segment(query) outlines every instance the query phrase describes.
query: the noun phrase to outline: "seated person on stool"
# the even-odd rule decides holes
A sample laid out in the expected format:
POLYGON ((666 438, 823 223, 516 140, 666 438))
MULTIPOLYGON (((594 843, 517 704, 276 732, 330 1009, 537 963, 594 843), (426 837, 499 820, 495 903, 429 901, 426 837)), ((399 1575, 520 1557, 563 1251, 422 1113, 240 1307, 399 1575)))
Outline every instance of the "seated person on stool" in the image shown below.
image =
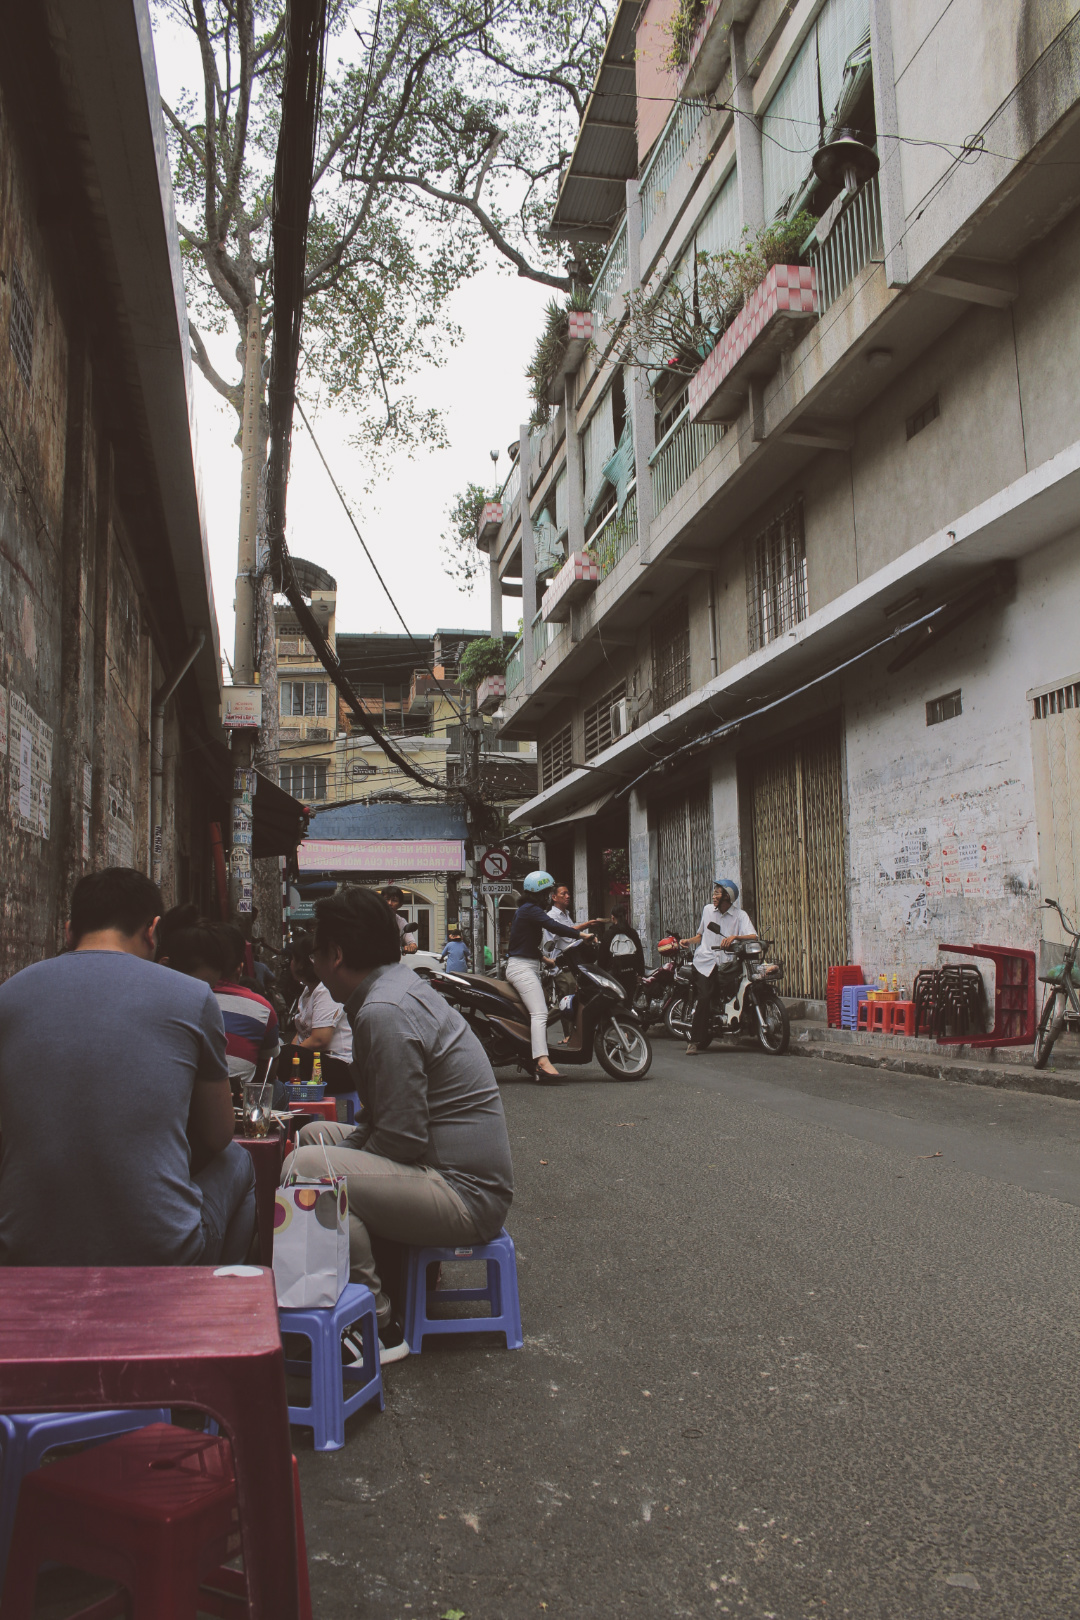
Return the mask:
POLYGON ((285 1162, 283 1180, 294 1170, 305 1177, 325 1174, 326 1162, 346 1178, 349 1203, 351 1280, 366 1284, 375 1294, 384 1363, 410 1353, 376 1268, 370 1237, 423 1246, 465 1246, 489 1241, 499 1233, 513 1194, 512 1164, 501 1099, 492 1068, 480 1044, 461 1016, 421 977, 400 961, 399 931, 393 913, 374 891, 353 886, 317 903, 313 958, 323 984, 345 1007, 354 1036, 354 1072, 362 1106, 357 1126, 317 1122, 301 1130, 298 1151, 285 1162))
POLYGON ((66 953, 28 966, 0 986, 0 1113, 5 1149, 0 1177, 0 1265, 104 1266, 189 1265, 243 1262, 255 1230, 254 1174, 249 1155, 233 1141, 234 1123, 221 1012, 209 985, 153 962, 156 928, 163 908, 159 889, 148 877, 132 869, 114 868, 84 876, 73 889, 66 953))
POLYGON ((704 907, 697 937, 679 940, 681 946, 696 945, 693 963, 696 1000, 692 1017, 691 1040, 686 1049, 688 1054, 696 1054, 707 1049, 711 1039, 711 1021, 714 999, 732 988, 734 960, 728 947, 737 939, 757 939, 756 930, 747 913, 734 905, 739 896, 739 887, 731 878, 717 878, 714 884, 712 902, 704 907))

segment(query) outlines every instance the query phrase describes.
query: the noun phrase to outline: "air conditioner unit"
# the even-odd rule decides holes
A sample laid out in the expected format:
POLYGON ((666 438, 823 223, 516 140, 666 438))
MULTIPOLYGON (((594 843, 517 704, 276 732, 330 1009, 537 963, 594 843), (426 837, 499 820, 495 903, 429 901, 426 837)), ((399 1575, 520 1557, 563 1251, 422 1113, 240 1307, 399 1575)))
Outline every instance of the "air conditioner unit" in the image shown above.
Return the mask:
POLYGON ((634 721, 633 711, 629 699, 623 698, 612 705, 609 712, 612 737, 618 739, 626 736, 633 727, 634 721))

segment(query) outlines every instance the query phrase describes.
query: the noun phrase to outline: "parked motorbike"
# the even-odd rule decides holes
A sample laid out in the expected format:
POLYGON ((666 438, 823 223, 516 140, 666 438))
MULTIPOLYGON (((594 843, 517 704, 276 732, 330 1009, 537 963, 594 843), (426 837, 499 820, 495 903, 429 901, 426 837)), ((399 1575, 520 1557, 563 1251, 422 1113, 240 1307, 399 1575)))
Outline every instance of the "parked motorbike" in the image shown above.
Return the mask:
MULTIPOLYGON (((758 940, 736 941, 730 947, 734 960, 727 972, 719 965, 715 971, 725 974, 722 996, 714 997, 709 1040, 721 1036, 739 1035, 755 1037, 763 1051, 771 1055, 782 1055, 787 1049, 790 1037, 789 1016, 777 990, 782 970, 779 964, 767 962, 764 957, 772 942, 758 940)), ((690 1041, 694 997, 692 964, 676 969, 680 990, 666 1009, 665 1019, 669 1032, 677 1039, 690 1041)))
MULTIPOLYGON (((590 944, 584 941, 566 946, 560 958, 560 966, 571 970, 576 984, 571 1011, 572 1025, 568 1041, 555 1045, 552 1055, 559 1065, 583 1065, 595 1059, 615 1080, 643 1080, 653 1059, 651 1044, 622 987, 612 975, 582 959, 590 944)), ((530 1073, 533 1069, 529 1012, 508 982, 479 975, 443 972, 432 977, 433 986, 464 1016, 485 1049, 493 1067, 515 1064, 530 1073)), ((560 1030, 558 1008, 549 1013, 549 1029, 560 1030)))
POLYGON ((677 979, 677 970, 684 957, 676 937, 669 936, 659 941, 657 949, 661 957, 660 965, 638 979, 636 989, 632 997, 632 1005, 640 1020, 643 1029, 647 1031, 653 1023, 664 1022, 668 1004, 680 997, 681 988, 677 979))

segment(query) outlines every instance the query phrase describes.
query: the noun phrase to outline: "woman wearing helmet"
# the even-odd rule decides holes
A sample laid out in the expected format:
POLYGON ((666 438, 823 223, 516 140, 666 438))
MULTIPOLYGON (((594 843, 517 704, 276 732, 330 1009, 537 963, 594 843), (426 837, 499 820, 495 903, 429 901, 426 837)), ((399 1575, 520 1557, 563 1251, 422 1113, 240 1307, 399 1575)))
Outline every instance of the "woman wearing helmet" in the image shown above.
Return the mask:
POLYGON ((535 1079, 541 1084, 559 1077, 548 1055, 547 1034, 548 1008, 540 976, 541 942, 544 933, 578 939, 589 936, 585 932, 589 924, 567 925, 551 916, 549 910, 556 887, 555 879, 546 871, 534 871, 526 877, 523 884, 524 893, 513 920, 509 939, 506 978, 530 1013, 532 1054, 535 1061, 535 1079))
POLYGON ((710 1041, 712 1006, 718 983, 731 961, 729 947, 736 938, 756 939, 756 930, 747 913, 736 906, 739 896, 739 887, 732 878, 718 877, 714 882, 712 903, 704 906, 698 936, 681 940, 680 945, 697 945, 693 961, 696 998, 691 1029, 691 1040, 686 1049, 689 1054, 696 1054, 706 1049, 710 1041))

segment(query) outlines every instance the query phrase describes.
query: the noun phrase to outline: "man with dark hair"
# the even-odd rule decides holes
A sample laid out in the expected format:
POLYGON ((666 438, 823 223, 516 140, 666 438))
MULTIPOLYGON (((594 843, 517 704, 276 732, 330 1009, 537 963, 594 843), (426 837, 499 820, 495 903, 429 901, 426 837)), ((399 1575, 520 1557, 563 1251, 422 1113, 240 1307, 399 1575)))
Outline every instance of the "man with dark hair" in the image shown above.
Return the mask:
POLYGON ((417 943, 415 936, 416 924, 411 922, 400 912, 405 898, 403 891, 395 885, 390 885, 382 891, 382 898, 393 914, 399 930, 400 954, 411 954, 417 951, 417 943))
POLYGON ((159 888, 140 872, 115 867, 83 877, 73 891, 65 954, 33 964, 0 985, 0 1117, 3 1123, 3 1159, 0 1165, 0 1264, 113 1266, 214 1264, 244 1260, 254 1233, 254 1180, 250 1157, 232 1140, 234 1127, 221 1014, 209 985, 153 962, 155 933, 163 909, 159 888))
POLYGON ((300 1148, 284 1169, 315 1175, 325 1171, 325 1154, 336 1171, 345 1176, 349 1198, 351 1279, 367 1284, 376 1296, 383 1361, 396 1360, 410 1352, 375 1267, 371 1236, 411 1245, 467 1245, 491 1240, 499 1231, 513 1194, 512 1162, 500 1095, 488 1058, 468 1025, 428 983, 399 960, 396 923, 382 899, 369 889, 347 888, 317 903, 313 959, 324 985, 345 1007, 354 1035, 354 1066, 362 1107, 356 1127, 317 1122, 301 1131, 300 1148))

